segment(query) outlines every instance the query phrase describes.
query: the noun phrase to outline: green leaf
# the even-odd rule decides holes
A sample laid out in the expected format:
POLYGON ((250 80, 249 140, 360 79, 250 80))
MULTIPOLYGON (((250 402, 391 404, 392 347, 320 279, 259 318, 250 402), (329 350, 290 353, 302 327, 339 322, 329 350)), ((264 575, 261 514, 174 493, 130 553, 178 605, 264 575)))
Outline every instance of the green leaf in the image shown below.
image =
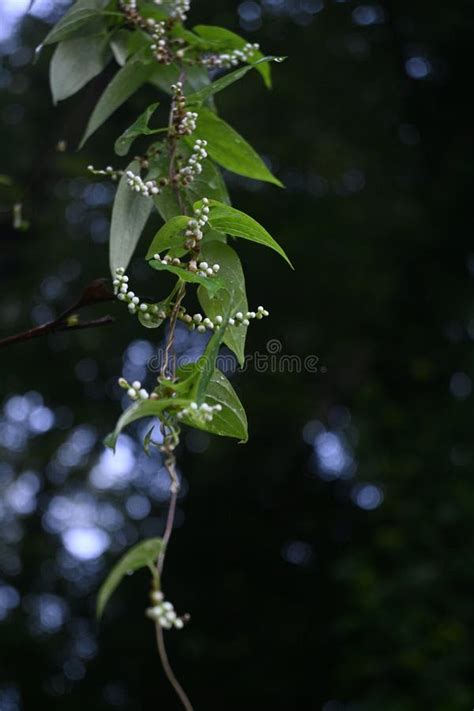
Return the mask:
POLYGON ((181 212, 180 206, 173 188, 166 186, 161 189, 159 194, 153 197, 153 201, 160 215, 165 222, 176 216, 179 216, 181 212))
MULTIPOLYGON (((159 194, 153 197, 153 201, 160 215, 165 222, 176 216, 181 215, 183 211, 179 203, 175 190, 171 186, 166 186, 161 189, 159 194)), ((168 176, 169 170, 168 152, 163 142, 158 142, 152 146, 160 149, 160 153, 150 159, 150 167, 146 180, 157 179, 162 176, 168 176)))
POLYGON ((151 18, 158 22, 168 19, 169 15, 168 11, 163 7, 156 7, 156 5, 148 5, 145 3, 141 3, 140 11, 140 15, 145 18, 151 18))
POLYGON ((153 442, 152 439, 152 435, 154 430, 154 426, 152 426, 148 432, 145 435, 143 444, 145 453, 149 456, 150 456, 150 449, 153 442))
POLYGON ((153 114, 159 105, 158 102, 149 106, 125 132, 116 140, 114 148, 117 155, 123 156, 127 154, 136 138, 142 135, 152 135, 168 129, 151 129, 148 124, 153 114))
POLYGON ((221 404, 223 408, 221 412, 214 413, 213 420, 205 424, 207 431, 218 435, 235 437, 245 443, 248 439, 248 427, 246 414, 241 402, 227 378, 216 368, 208 386, 206 398, 206 402, 211 405, 221 404))
POLYGON ((197 126, 192 136, 185 138, 189 145, 195 144, 196 139, 207 140, 208 144, 207 150, 212 159, 225 168, 240 175, 258 180, 266 181, 282 187, 281 183, 269 170, 261 158, 249 144, 228 124, 207 108, 201 108, 198 112, 197 126))
MULTIPOLYGON (((167 94, 171 94, 171 86, 178 80, 181 73, 181 67, 175 64, 167 65, 159 65, 155 63, 155 69, 149 81, 167 94)), ((183 90, 185 95, 195 92, 199 90, 210 83, 209 75, 206 68, 199 66, 188 65, 186 69, 186 76, 184 82, 183 90)))
MULTIPOLYGON (((146 180, 157 180, 161 177, 168 177, 169 171, 169 157, 167 147, 165 141, 158 141, 149 147, 149 169, 146 175, 146 180)), ((160 193, 153 197, 153 202, 159 213, 165 222, 178 215, 182 215, 183 210, 180 204, 175 190, 169 186, 165 186, 160 189, 160 193)))
MULTIPOLYGON (((192 29, 201 37, 209 41, 216 43, 216 49, 219 48, 223 50, 230 49, 240 49, 247 44, 247 40, 232 32, 222 27, 205 25, 198 25, 192 29)), ((260 65, 257 69, 262 76, 267 88, 271 88, 271 70, 269 65, 260 65)), ((259 51, 255 51, 254 56, 257 60, 263 58, 263 54, 259 51)))
POLYGON ((175 408, 181 406, 185 407, 190 401, 184 400, 165 398, 160 400, 145 400, 136 402, 132 405, 122 414, 117 423, 114 431, 105 438, 104 443, 107 447, 114 449, 119 435, 124 428, 135 421, 147 417, 159 417, 166 408, 171 407, 175 408))
POLYGON ((167 301, 163 301, 155 304, 148 304, 148 311, 146 312, 138 311, 138 319, 143 326, 147 328, 152 329, 160 327, 165 319, 163 317, 159 317, 157 312, 152 314, 151 307, 157 307, 159 311, 165 311, 167 306, 167 301), (145 320, 145 313, 150 316, 149 320, 145 320))
POLYGON ((223 322, 219 329, 216 329, 208 343, 203 354, 199 359, 197 365, 200 372, 196 388, 195 397, 199 405, 204 402, 206 398, 207 390, 209 384, 216 367, 216 362, 220 347, 223 341, 230 314, 228 310, 223 314, 223 322))
POLYGON ((159 582, 158 575, 156 568, 156 562, 163 549, 163 541, 159 538, 155 538, 142 541, 130 549, 126 554, 122 556, 118 562, 113 568, 100 588, 98 595, 96 613, 98 618, 100 619, 110 598, 121 582, 124 577, 140 569, 147 567, 150 571, 156 582, 159 582))
MULTIPOLYGON (((228 192, 220 170, 211 159, 207 158, 202 164, 203 168, 202 173, 192 181, 182 194, 187 207, 192 208, 193 203, 204 195, 210 198, 226 203, 230 203, 228 192)), ((165 222, 183 212, 173 188, 167 186, 162 188, 160 193, 153 198, 156 208, 165 222)), ((166 155, 162 154, 150 162, 150 171, 146 179, 156 178, 168 174, 168 160, 166 155)), ((192 152, 183 145, 183 154, 187 156, 192 152)))
MULTIPOLYGON (((216 316, 229 311, 231 316, 240 311, 245 314, 248 310, 248 306, 245 285, 245 279, 240 260, 237 254, 230 246, 218 241, 204 241, 202 245, 202 256, 209 264, 218 263, 220 267, 219 276, 225 285, 225 289, 218 292, 214 297, 210 296, 206 290, 198 288, 198 299, 207 317, 214 321, 216 316)), ((227 325, 223 341, 236 355, 240 365, 243 365, 247 327, 242 324, 238 326, 227 325)))
POLYGON ((100 10, 101 3, 94 2, 94 0, 90 0, 77 3, 64 15, 52 29, 46 37, 40 46, 55 43, 70 38, 75 35, 98 34, 105 26, 104 19, 100 10))
POLYGON ((90 118, 84 135, 79 146, 82 147, 91 135, 131 96, 148 80, 154 68, 152 64, 143 62, 143 54, 139 53, 118 70, 118 71, 108 85, 99 100, 90 118))
POLYGON ((215 369, 207 386, 205 402, 212 406, 220 404, 222 408, 221 412, 215 412, 213 418, 210 422, 201 422, 191 417, 185 417, 181 420, 184 424, 221 436, 227 436, 236 438, 243 442, 248 441, 248 427, 246 415, 243 406, 229 381, 219 370, 215 369))
POLYGON ((54 104, 73 95, 104 69, 111 57, 107 41, 96 36, 70 39, 60 42, 54 51, 50 65, 50 83, 54 104))
POLYGON ((155 235, 151 243, 145 258, 150 260, 156 254, 168 249, 173 246, 176 246, 177 238, 182 246, 184 242, 184 237, 183 233, 186 229, 190 218, 187 216, 180 215, 172 218, 165 223, 155 235))
POLYGON ((133 254, 141 234, 149 217, 153 204, 151 200, 132 190, 127 183, 126 171, 130 170, 135 173, 139 172, 139 161, 133 161, 127 167, 119 183, 114 202, 112 213, 109 252, 110 269, 113 277, 117 268, 121 267, 126 269, 133 254))
POLYGON ((110 40, 110 47, 113 53, 115 60, 119 66, 124 66, 129 55, 129 43, 130 33, 124 29, 118 29, 113 35, 110 40))
POLYGON ((210 158, 208 158, 202 162, 202 172, 192 180, 185 192, 190 201, 191 205, 204 195, 209 198, 228 204, 230 204, 229 194, 220 170, 210 158))
POLYGON ((172 273, 187 283, 193 283, 198 284, 209 290, 210 293, 214 293, 223 287, 222 282, 218 276, 208 277, 204 277, 200 276, 196 273, 189 271, 185 268, 163 263, 153 259, 148 262, 153 269, 160 271, 166 271, 172 273))
POLYGON ((206 99, 231 85, 245 76, 250 71, 254 68, 258 70, 260 64, 275 61, 281 62, 284 58, 269 56, 260 59, 246 66, 241 67, 223 76, 207 86, 192 94, 188 95, 187 100, 187 105, 200 104, 204 103, 206 99))
MULTIPOLYGON (((214 229, 230 235, 243 238, 268 247, 272 249, 282 256, 293 269, 292 265, 285 252, 280 246, 258 222, 248 215, 228 205, 212 200, 210 202, 209 225, 214 229)), ((196 209, 202 206, 202 201, 195 202, 196 209)))

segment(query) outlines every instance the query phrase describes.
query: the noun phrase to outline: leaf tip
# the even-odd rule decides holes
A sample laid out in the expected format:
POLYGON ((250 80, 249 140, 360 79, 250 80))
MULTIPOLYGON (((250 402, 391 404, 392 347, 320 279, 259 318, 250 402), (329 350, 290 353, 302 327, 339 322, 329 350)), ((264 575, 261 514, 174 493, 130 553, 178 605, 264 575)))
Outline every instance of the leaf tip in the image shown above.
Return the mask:
POLYGON ((103 442, 104 446, 110 449, 115 453, 117 440, 117 437, 113 431, 112 433, 110 433, 104 438, 103 442))

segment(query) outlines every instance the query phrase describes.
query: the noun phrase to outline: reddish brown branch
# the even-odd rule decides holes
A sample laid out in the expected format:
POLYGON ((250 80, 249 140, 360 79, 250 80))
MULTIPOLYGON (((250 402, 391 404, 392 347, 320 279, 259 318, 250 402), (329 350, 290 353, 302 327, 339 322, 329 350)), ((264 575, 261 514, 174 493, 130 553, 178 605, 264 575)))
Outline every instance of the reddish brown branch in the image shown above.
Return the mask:
POLYGON ((96 279, 85 287, 81 295, 74 304, 61 313, 56 319, 36 327, 17 334, 12 335, 0 340, 0 348, 17 343, 48 335, 56 332, 74 330, 80 330, 99 327, 113 323, 114 321, 113 317, 109 315, 95 319, 83 321, 76 320, 75 315, 77 311, 83 308, 100 302, 111 301, 115 299, 114 295, 107 286, 107 280, 103 279, 96 279))

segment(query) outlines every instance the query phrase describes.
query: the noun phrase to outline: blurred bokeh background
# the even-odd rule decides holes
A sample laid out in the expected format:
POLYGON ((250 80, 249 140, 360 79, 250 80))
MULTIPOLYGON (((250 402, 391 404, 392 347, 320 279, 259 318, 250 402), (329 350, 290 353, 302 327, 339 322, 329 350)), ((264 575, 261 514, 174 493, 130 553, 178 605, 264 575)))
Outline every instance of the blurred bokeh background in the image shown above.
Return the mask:
MULTIPOLYGON (((263 303, 274 316, 249 330, 248 349, 266 353, 268 339, 279 339, 284 354, 319 357, 319 372, 233 373, 232 380, 248 410, 251 440, 246 446, 189 432, 178 459, 184 487, 164 585, 178 610, 193 613, 185 632, 168 635, 171 658, 197 709, 421 710, 463 711, 473 706, 472 676, 474 464, 473 431, 474 324, 472 218, 472 110, 469 102, 474 11, 472 2, 289 0, 199 0, 190 21, 228 26, 289 60, 275 67, 274 91, 266 93, 257 74, 218 96, 220 112, 262 152, 287 187, 283 190, 228 175, 233 203, 258 218, 283 245, 297 268, 292 274, 277 256, 241 243, 251 304, 263 303)), ((143 331, 117 303, 92 309, 91 316, 114 314, 116 326, 55 336, 0 350, 0 709, 179 709, 156 658, 152 628, 144 616, 148 585, 146 573, 129 578, 114 597, 100 627, 94 621, 95 593, 109 567, 128 546, 163 529, 167 483, 159 458, 139 453, 140 425, 122 437, 115 458, 101 444, 123 405, 115 384, 119 374, 152 379, 146 365, 160 344, 154 331, 143 331)), ((34 65, 34 49, 68 4, 59 0, 37 0, 27 15, 29 0, 0 1, 0 173, 12 177, 14 186, 0 185, 1 337, 44 322, 70 304, 93 277, 107 276, 107 244, 113 184, 89 179, 85 166, 114 164, 113 141, 153 96, 153 89, 142 89, 79 154, 75 149, 84 125, 112 70, 54 109, 48 88, 48 49, 34 65), (21 198, 27 230, 13 230, 11 204, 21 198)), ((145 292, 155 286, 138 258, 131 274, 145 292)), ((178 331, 180 352, 198 348, 197 336, 178 331)))

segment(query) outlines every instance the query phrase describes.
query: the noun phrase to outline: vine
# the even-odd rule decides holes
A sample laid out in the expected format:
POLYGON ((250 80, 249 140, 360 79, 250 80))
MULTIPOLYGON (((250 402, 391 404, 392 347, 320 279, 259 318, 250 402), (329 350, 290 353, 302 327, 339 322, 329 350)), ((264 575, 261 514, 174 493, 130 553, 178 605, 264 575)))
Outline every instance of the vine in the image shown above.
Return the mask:
MULTIPOLYGON (((150 141, 146 149, 123 167, 89 168, 91 175, 106 176, 118 183, 112 214, 109 252, 113 289, 99 298, 116 298, 145 329, 167 328, 160 372, 150 391, 141 382, 118 379, 131 402, 104 443, 113 449, 122 430, 137 419, 155 416, 160 422, 161 438, 153 439, 153 428, 144 439, 145 451, 155 446, 162 454, 170 482, 170 496, 164 536, 143 541, 127 552, 112 570, 99 591, 97 609, 99 618, 125 574, 148 566, 152 581, 150 604, 146 613, 155 625, 158 651, 166 674, 186 710, 193 707, 173 672, 165 649, 164 631, 183 628, 190 616, 178 616, 161 589, 164 564, 172 533, 180 484, 176 469, 176 450, 183 425, 246 442, 248 437, 245 411, 232 386, 216 364, 220 346, 224 344, 243 362, 247 328, 270 314, 263 305, 249 311, 241 261, 228 237, 247 239, 272 249, 289 262, 284 250, 256 220, 232 207, 220 168, 251 178, 281 185, 249 143, 218 115, 213 97, 255 69, 271 88, 271 63, 283 59, 261 54, 260 47, 221 27, 199 25, 190 30, 185 26, 191 0, 78 0, 47 36, 43 44, 58 44, 51 59, 50 78, 54 101, 66 100, 102 71, 114 56, 119 68, 97 103, 88 122, 81 146, 142 86, 149 83, 170 99, 167 125, 152 128, 150 124, 161 103, 152 103, 115 142, 115 154, 124 158, 137 139, 150 141), (145 257, 151 270, 169 272, 177 278, 172 292, 153 301, 139 297, 133 290, 126 270, 153 209, 160 215, 164 223, 152 240, 145 257), (199 334, 211 333, 203 355, 196 363, 181 366, 176 360, 174 341, 178 321, 199 334), (202 312, 187 311, 186 298, 195 288, 202 312)), ((70 322, 71 308, 47 329, 100 325, 100 320, 83 324, 70 322)))

